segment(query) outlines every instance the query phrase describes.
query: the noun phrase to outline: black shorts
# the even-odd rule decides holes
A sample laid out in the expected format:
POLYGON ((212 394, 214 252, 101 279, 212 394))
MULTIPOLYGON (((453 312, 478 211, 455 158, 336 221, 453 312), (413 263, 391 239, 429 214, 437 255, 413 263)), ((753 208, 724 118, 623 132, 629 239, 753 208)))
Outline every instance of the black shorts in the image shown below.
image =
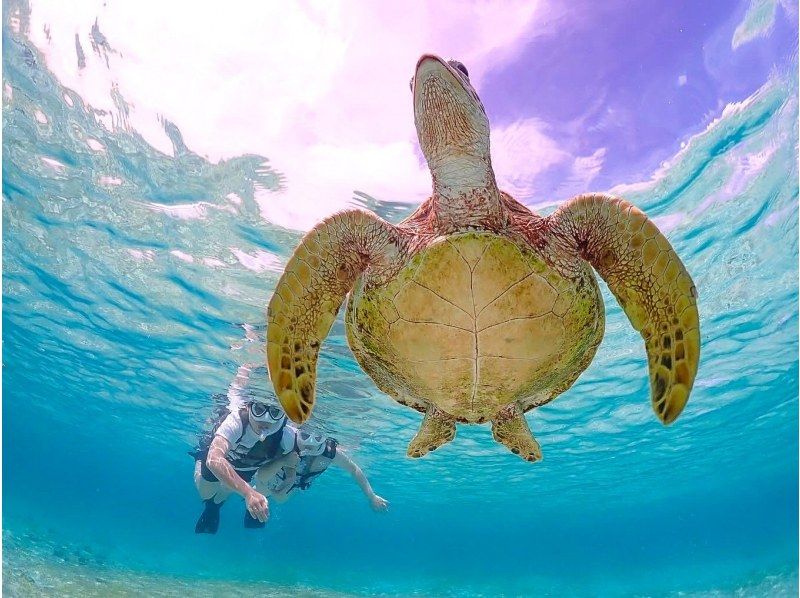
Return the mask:
MULTIPOLYGON (((207 466, 206 461, 204 458, 201 462, 201 475, 204 480, 211 482, 218 482, 219 480, 211 470, 207 466)), ((236 473, 246 482, 250 482, 257 471, 257 469, 244 471, 235 469, 236 473)))

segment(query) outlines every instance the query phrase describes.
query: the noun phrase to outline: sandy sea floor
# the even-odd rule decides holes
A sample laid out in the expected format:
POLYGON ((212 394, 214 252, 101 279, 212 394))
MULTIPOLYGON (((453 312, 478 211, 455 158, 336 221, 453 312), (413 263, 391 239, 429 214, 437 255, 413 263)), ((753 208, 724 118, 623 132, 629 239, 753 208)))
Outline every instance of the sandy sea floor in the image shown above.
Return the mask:
MULTIPOLYGON (((326 598, 340 598, 357 595, 315 589, 299 585, 289 586, 263 582, 245 582, 183 578, 123 570, 105 564, 103 557, 86 548, 61 544, 27 534, 18 535, 8 531, 3 532, 3 575, 2 588, 4 597, 82 597, 151 596, 155 597, 256 596, 302 596, 326 598)), ((704 598, 757 598, 768 597, 773 598, 796 597, 798 593, 798 577, 794 572, 784 575, 773 575, 738 588, 717 589, 701 592, 674 592, 662 594, 633 594, 637 596, 658 596, 704 598)), ((446 595, 452 596, 462 595, 455 585, 446 595)))
POLYGON ((2 595, 7 598, 56 597, 106 598, 122 596, 189 597, 222 596, 229 597, 269 597, 302 596, 325 598, 343 598, 351 595, 299 586, 283 586, 266 582, 244 582, 190 579, 122 570, 105 565, 103 558, 87 549, 45 541, 32 544, 30 534, 19 536, 7 531, 3 535, 3 566, 2 595))

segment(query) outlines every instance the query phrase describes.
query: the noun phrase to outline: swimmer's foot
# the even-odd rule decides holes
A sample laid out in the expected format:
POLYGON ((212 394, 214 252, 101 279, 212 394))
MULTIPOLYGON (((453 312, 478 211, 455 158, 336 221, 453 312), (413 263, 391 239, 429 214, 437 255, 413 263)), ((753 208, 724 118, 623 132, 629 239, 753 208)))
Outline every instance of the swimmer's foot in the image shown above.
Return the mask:
POLYGON ((455 420, 450 416, 433 406, 429 406, 421 426, 415 437, 412 440, 408 447, 407 455, 414 458, 421 457, 455 438, 456 431, 455 420))
POLYGON ((245 528, 264 528, 266 523, 260 521, 252 516, 249 511, 245 510, 244 519, 243 523, 245 528))
POLYGON ((218 531, 220 515, 220 509, 223 503, 215 503, 213 497, 204 501, 205 507, 203 512, 196 523, 195 532, 198 534, 203 533, 214 534, 218 531))
POLYGON ((527 461, 534 462, 541 460, 542 456, 540 446, 533 436, 523 414, 517 404, 512 403, 498 413, 492 423, 493 435, 496 441, 503 444, 515 454, 527 461))

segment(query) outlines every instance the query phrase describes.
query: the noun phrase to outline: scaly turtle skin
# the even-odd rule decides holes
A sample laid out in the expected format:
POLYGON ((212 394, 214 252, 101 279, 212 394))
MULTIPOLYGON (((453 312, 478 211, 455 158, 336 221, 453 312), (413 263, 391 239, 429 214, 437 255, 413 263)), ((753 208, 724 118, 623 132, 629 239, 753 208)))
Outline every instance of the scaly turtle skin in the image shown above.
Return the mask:
POLYGON ((425 54, 418 63, 412 86, 415 118, 420 144, 433 177, 433 195, 404 221, 395 226, 364 210, 349 210, 327 218, 307 234, 291 258, 268 306, 267 362, 276 393, 290 418, 300 423, 309 417, 314 403, 318 352, 346 295, 351 294, 346 313, 347 337, 356 359, 382 392, 425 414, 421 428, 409 446, 408 455, 417 458, 455 438, 455 422, 477 423, 491 421, 494 438, 528 461, 538 460, 542 453, 522 414, 550 401, 570 387, 591 362, 604 333, 604 306, 592 268, 603 278, 646 344, 654 412, 665 425, 675 420, 685 406, 696 375, 700 349, 699 323, 694 283, 667 240, 641 210, 621 199, 597 194, 576 196, 548 217, 538 216, 497 188, 490 160, 488 119, 462 64, 425 54))

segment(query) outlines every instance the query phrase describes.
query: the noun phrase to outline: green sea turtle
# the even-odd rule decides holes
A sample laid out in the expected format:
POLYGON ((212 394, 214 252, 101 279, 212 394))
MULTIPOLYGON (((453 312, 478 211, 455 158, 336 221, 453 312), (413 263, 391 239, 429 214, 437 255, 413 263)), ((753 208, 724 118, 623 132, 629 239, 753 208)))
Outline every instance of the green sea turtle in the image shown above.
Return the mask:
POLYGON ((274 389, 289 417, 300 423, 308 418, 314 405, 318 353, 346 296, 350 295, 345 318, 348 341, 357 361, 386 395, 425 414, 420 429, 409 445, 408 454, 417 458, 455 438, 456 422, 477 423, 491 421, 494 438, 527 461, 538 461, 542 453, 522 414, 547 403, 569 388, 591 361, 604 334, 604 306, 592 267, 600 274, 645 342, 649 365, 652 407, 663 424, 674 422, 686 404, 698 367, 700 337, 695 285, 669 242, 641 210, 621 199, 595 193, 575 197, 545 218, 536 214, 497 188, 491 164, 488 118, 462 64, 426 54, 419 60, 412 83, 415 121, 420 144, 433 178, 433 194, 412 215, 396 226, 365 210, 347 210, 325 219, 305 236, 287 265, 268 307, 267 362, 274 389))

